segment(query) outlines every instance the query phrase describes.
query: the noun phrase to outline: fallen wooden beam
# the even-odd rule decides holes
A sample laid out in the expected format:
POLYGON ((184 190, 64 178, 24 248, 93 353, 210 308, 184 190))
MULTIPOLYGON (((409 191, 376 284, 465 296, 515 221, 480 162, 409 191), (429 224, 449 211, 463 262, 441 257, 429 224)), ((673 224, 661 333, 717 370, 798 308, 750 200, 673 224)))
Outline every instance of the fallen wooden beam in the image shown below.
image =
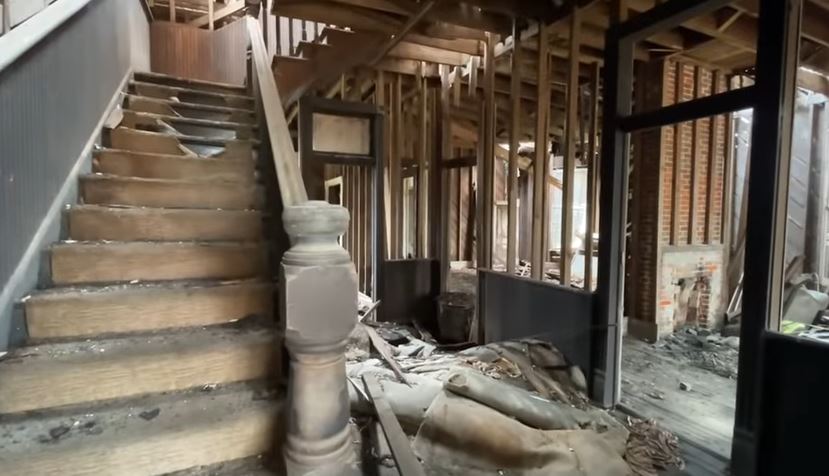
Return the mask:
POLYGON ((367 325, 363 325, 363 327, 366 331, 372 344, 386 362, 391 368, 395 375, 405 384, 411 386, 411 383, 408 381, 399 365, 392 354, 389 344, 381 337, 379 335, 375 329, 367 325))
POLYGON ((387 441, 399 472, 401 476, 425 476, 425 472, 411 447, 410 443, 384 394, 382 389, 374 376, 365 373, 362 377, 368 394, 373 404, 387 441))

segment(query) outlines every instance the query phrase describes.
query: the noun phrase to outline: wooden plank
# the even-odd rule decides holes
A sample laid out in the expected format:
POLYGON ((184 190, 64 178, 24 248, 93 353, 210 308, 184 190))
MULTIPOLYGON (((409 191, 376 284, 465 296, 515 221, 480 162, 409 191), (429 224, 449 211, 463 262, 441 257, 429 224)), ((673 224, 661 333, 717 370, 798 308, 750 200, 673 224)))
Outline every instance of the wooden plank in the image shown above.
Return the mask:
POLYGON ((428 227, 427 220, 427 211, 429 190, 426 185, 428 181, 427 145, 428 129, 428 90, 426 78, 417 78, 419 93, 417 98, 418 116, 417 139, 415 145, 418 168, 417 173, 417 188, 416 211, 417 218, 416 225, 416 257, 421 258, 427 258, 428 227))
POLYGON ((210 384, 217 384, 263 378, 273 371, 277 352, 273 332, 257 329, 241 332, 231 329, 210 329, 175 335, 157 335, 98 341, 93 345, 80 345, 76 343, 40 345, 37 353, 24 347, 20 351, 24 359, 6 359, 0 363, 0 377, 4 383, 0 390, 0 414, 49 408, 72 404, 185 389, 210 384))
POLYGON ((436 4, 435 0, 428 0, 421 3, 417 11, 412 13, 397 33, 392 35, 381 47, 375 56, 368 64, 373 65, 378 62, 393 51, 398 49, 402 41, 407 35, 432 8, 436 4))
POLYGON ((385 397, 381 386, 374 376, 364 373, 363 380, 368 394, 371 399, 391 450, 392 454, 401 476, 425 476, 425 473, 419 461, 415 455, 410 443, 394 413, 390 404, 385 397))
POLYGON ((479 140, 483 145, 482 162, 478 163, 479 175, 482 179, 479 183, 480 211, 481 209, 478 255, 478 269, 488 269, 492 267, 493 237, 494 176, 495 158, 495 123, 496 115, 495 90, 494 37, 488 31, 486 45, 486 53, 484 59, 484 108, 483 133, 479 140))
POLYGON ((593 239, 594 232, 598 218, 598 171, 601 161, 597 155, 598 147, 600 76, 600 63, 594 63, 591 73, 590 84, 590 99, 588 153, 588 186, 586 210, 585 255, 585 274, 584 289, 593 291, 593 281, 592 277, 594 248, 593 239))
POLYGON ((254 315, 271 317, 274 290, 270 283, 250 281, 213 284, 167 286, 135 285, 85 289, 57 290, 38 293, 30 297, 24 304, 29 338, 37 340, 43 339, 91 337, 103 334, 121 334, 133 332, 144 332, 175 328, 194 327, 223 324, 254 315))
POLYGON ((208 29, 211 31, 215 30, 214 29, 214 1, 212 0, 207 0, 208 8, 208 29))
POLYGON ((547 122, 549 95, 549 84, 547 80, 548 66, 548 44, 549 28, 546 24, 539 27, 538 44, 538 61, 537 94, 538 100, 536 114, 535 151, 533 170, 534 177, 533 194, 532 232, 531 275, 533 279, 542 280, 547 247, 543 240, 544 233, 542 229, 546 226, 547 220, 545 213, 544 193, 548 171, 548 145, 547 122))
POLYGON ((566 118, 565 125, 565 145, 563 185, 562 195, 563 199, 562 206, 561 248, 559 270, 559 280, 562 285, 569 286, 571 281, 572 265, 573 209, 575 181, 576 147, 578 140, 579 75, 581 20, 581 12, 574 6, 570 19, 569 62, 568 71, 566 118))
POLYGON ((244 279, 264 276, 267 271, 267 248, 260 243, 172 242, 143 242, 121 243, 109 242, 105 243, 61 243, 51 247, 51 275, 53 283, 60 285, 90 283, 110 283, 136 281, 161 281, 195 279, 244 279))
POLYGON ((517 262, 517 258, 518 188, 518 151, 521 132, 521 91, 522 63, 520 32, 517 22, 513 21, 513 29, 514 47, 511 58, 511 74, 510 95, 511 103, 510 116, 508 173, 507 184, 507 198, 508 202, 506 268, 507 274, 514 274, 517 262))
POLYGON ((240 187, 238 183, 220 182, 197 182, 191 181, 91 175, 80 177, 81 195, 85 204, 141 206, 139 207, 217 209, 231 209, 235 210, 260 209, 264 199, 263 192, 260 187, 246 186, 240 187))
POLYGON ((389 165, 390 179, 391 211, 390 219, 392 226, 392 258, 402 258, 402 232, 403 228, 402 211, 402 164, 404 152, 405 133, 402 101, 402 75, 397 74, 394 79, 392 87, 392 139, 393 147, 389 165))
POLYGON ((397 378, 404 384, 411 386, 411 384, 408 380, 394 357, 391 347, 377 332, 373 327, 365 324, 361 324, 363 328, 366 332, 370 340, 372 345, 378 352, 391 369, 397 378))
POLYGON ((134 130, 124 127, 119 127, 111 131, 110 138, 111 144, 113 148, 141 152, 160 154, 186 156, 195 156, 195 154, 184 148, 178 139, 172 135, 152 133, 151 132, 134 130))
POLYGON ((177 0, 168 0, 169 4, 169 22, 174 23, 176 22, 176 10, 175 1, 177 0))
POLYGON ((255 180, 255 162, 251 159, 221 159, 199 158, 184 156, 133 152, 124 150, 106 149, 96 153, 93 162, 93 171, 100 173, 125 177, 135 177, 157 179, 177 179, 197 182, 201 181, 216 182, 232 182, 242 184, 253 184, 255 180))
POLYGON ((258 211, 238 210, 213 210, 107 207, 92 205, 76 205, 69 210, 68 217, 69 238, 78 241, 189 241, 193 240, 210 241, 257 241, 263 238, 262 214, 258 211))

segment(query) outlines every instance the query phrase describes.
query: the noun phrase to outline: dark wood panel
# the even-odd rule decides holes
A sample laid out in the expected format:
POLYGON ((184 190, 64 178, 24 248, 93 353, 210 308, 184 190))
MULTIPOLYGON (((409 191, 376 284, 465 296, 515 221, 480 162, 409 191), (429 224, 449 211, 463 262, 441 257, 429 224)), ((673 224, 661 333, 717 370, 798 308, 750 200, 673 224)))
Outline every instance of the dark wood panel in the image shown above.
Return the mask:
POLYGON ((214 31, 196 28, 185 24, 162 22, 151 23, 151 70, 155 72, 196 79, 234 84, 244 84, 247 72, 246 62, 247 32, 244 21, 237 21, 214 31))

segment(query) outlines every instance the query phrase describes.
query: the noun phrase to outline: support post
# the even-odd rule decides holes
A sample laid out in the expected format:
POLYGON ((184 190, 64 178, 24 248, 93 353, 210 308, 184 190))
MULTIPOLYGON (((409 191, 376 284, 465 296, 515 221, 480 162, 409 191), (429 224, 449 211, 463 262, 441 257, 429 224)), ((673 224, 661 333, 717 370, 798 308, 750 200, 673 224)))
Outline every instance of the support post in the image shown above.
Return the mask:
POLYGON ((778 329, 781 314, 786 220, 793 114, 799 53, 802 0, 760 0, 756 86, 750 162, 744 280, 743 287, 745 296, 741 326, 735 424, 731 463, 733 473, 738 476, 757 474, 756 461, 756 437, 760 382, 762 338, 767 329, 778 329))
POLYGON ((538 66, 536 126, 535 147, 535 158, 533 164, 534 183, 533 188, 532 242, 531 265, 531 275, 533 279, 541 280, 544 275, 544 269, 547 245, 544 239, 544 227, 547 221, 545 214, 545 195, 544 191, 547 186, 548 166, 549 157, 548 152, 548 142, 547 119, 549 109, 548 54, 549 41, 548 39, 550 27, 542 23, 539 27, 538 42, 538 66))
POLYGON ((587 160, 588 168, 588 190, 586 208, 585 255, 585 269, 584 289, 589 291, 593 290, 593 262, 592 258, 594 253, 593 236, 597 219, 598 181, 599 159, 597 155, 598 125, 599 108, 600 64, 595 62, 591 67, 590 82, 590 98, 588 150, 587 160))
MULTIPOLYGON (((417 176, 418 184, 428 184, 427 163, 427 137, 428 133, 427 122, 427 97, 428 91, 425 77, 418 76, 416 80, 419 91, 418 100, 418 117, 417 138, 415 144, 418 165, 417 176)), ((416 213, 417 219, 416 234, 416 257, 427 258, 427 238, 428 234, 427 221, 428 186, 417 186, 416 213)))
POLYGON ((568 65, 567 99, 566 110, 565 135, 564 173, 563 177, 561 243, 559 273, 559 282, 564 286, 569 286, 571 281, 572 244, 573 226, 573 213, 574 191, 578 121, 580 52, 579 48, 581 23, 579 10, 573 6, 570 24, 570 39, 568 65))
MULTIPOLYGON (((214 31, 214 0, 207 0, 208 14, 208 28, 210 31, 214 31)), ((267 31, 268 33, 267 23, 265 23, 264 32, 264 36, 267 45, 267 31)), ((264 19, 267 21, 268 10, 264 9, 262 13, 264 19)))
POLYGON ((285 331, 285 344, 290 356, 290 368, 288 425, 284 451, 287 473, 291 476, 318 474, 358 474, 348 424, 350 416, 344 355, 346 342, 357 321, 357 274, 348 252, 338 244, 337 239, 349 226, 349 213, 345 208, 320 201, 310 201, 303 204, 287 207, 283 214, 283 222, 292 245, 282 258, 282 296, 285 331))
POLYGON ((510 93, 511 110, 509 145, 509 154, 507 188, 508 208, 506 272, 511 275, 515 273, 517 258, 517 244, 518 182, 518 152, 521 129, 521 112, 520 108, 521 98, 521 44, 520 40, 521 32, 514 20, 512 33, 513 41, 510 93))
MULTIPOLYGON (((691 197, 689 205, 689 225, 687 243, 692 245, 697 243, 698 213, 699 182, 700 164, 701 157, 700 152, 700 120, 692 120, 691 145, 691 156, 690 185, 691 197)), ((702 69, 698 66, 694 66, 694 76, 693 99, 699 98, 702 79, 702 69)))
POLYGON ((397 74, 392 88, 392 139, 393 147, 389 165, 390 177, 391 215, 389 219, 392 229, 391 258, 400 258, 402 254, 402 176, 401 172, 404 147, 404 136, 402 98, 402 75, 397 74))
POLYGON ((479 190, 481 216, 479 220, 478 251, 478 269, 490 269, 492 265, 493 206, 494 202, 494 186, 495 144, 494 140, 495 130, 495 74, 494 51, 495 40, 491 33, 487 32, 485 62, 484 71, 485 75, 484 90, 484 113, 482 135, 479 139, 483 143, 482 163, 478 163, 480 181, 479 190))
POLYGON ((176 11, 175 0, 169 0, 169 20, 172 24, 176 22, 176 11))

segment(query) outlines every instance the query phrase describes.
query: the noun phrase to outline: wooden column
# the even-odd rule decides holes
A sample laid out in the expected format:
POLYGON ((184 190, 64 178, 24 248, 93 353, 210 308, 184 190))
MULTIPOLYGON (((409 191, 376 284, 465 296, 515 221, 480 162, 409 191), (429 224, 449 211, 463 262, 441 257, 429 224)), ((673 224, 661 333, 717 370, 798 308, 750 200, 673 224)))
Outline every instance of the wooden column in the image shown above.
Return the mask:
POLYGON ((495 127, 495 79, 494 48, 495 40, 491 33, 487 33, 484 72, 485 76, 484 89, 484 103, 482 127, 479 140, 482 144, 482 153, 479 157, 478 168, 479 181, 478 185, 479 205, 478 261, 477 265, 479 269, 489 269, 492 265, 492 246, 493 224, 495 145, 494 141, 495 127))
POLYGON ((172 24, 176 22, 176 11, 175 0, 169 0, 169 20, 172 24))
POLYGON ((585 272, 584 289, 589 290, 593 288, 592 272, 593 268, 592 257, 594 252, 593 237, 598 214, 597 202, 598 198, 598 176, 597 172, 600 163, 597 154, 597 144, 599 103, 600 67, 599 63, 594 63, 591 68, 590 81, 590 102, 587 155, 588 173, 588 187, 586 213, 585 250, 585 272))
POLYGON ((521 57, 520 30, 514 21, 512 34, 513 40, 510 93, 511 111, 509 145, 509 154, 507 188, 508 210, 506 268, 507 274, 514 274, 517 260, 517 240, 518 186, 517 180, 518 176, 518 154, 521 125, 520 95, 521 91, 521 57))
MULTIPOLYGON (((208 29, 213 32, 214 29, 214 0, 207 0, 208 14, 208 29)), ((262 12, 263 18, 265 21, 264 36, 267 45, 267 35, 268 31, 267 26, 267 9, 262 12)))
POLYGON ((431 159, 429 174, 431 186, 429 197, 430 255, 438 258, 440 263, 440 286, 441 292, 445 292, 449 268, 448 225, 449 208, 448 191, 448 175, 442 167, 443 158, 451 155, 451 121, 449 71, 448 66, 440 65, 441 86, 440 95, 435 94, 432 101, 434 114, 434 152, 431 159))
POLYGON ((392 108, 393 146, 390 161, 390 181, 391 211, 390 220, 392 228, 392 239, 391 254, 392 258, 400 258, 402 254, 402 209, 401 205, 402 199, 402 176, 401 171, 404 148, 404 130, 403 123, 404 119, 402 105, 402 75, 397 74, 395 78, 392 91, 392 108))
POLYGON ((383 154, 384 172, 383 178, 384 182, 383 212, 386 218, 384 221, 385 235, 383 256, 388 260, 391 256, 392 244, 391 221, 391 205, 389 179, 389 161, 391 156, 390 151, 391 146, 390 141, 391 133, 390 135, 391 124, 389 108, 387 106, 386 84, 385 79, 384 72, 378 69, 376 74, 375 83, 375 101, 376 105, 384 114, 384 120, 382 148, 381 154, 383 154))
MULTIPOLYGON (((417 77, 419 91, 417 99, 417 120, 415 148, 418 167, 417 172, 417 184, 426 184, 428 180, 427 167, 427 149, 428 123, 427 118, 428 110, 427 105, 428 91, 425 77, 417 77)), ((427 258, 427 241, 428 233, 427 220, 428 188, 418 186, 417 190, 416 211, 417 220, 416 233, 416 257, 427 258)))
POLYGON ((548 39, 550 27, 542 23, 539 27, 538 42, 538 58, 537 99, 535 149, 535 157, 533 165, 534 182, 533 187, 533 198, 531 276, 535 279, 542 280, 547 246, 543 239, 543 230, 546 225, 547 220, 544 212, 546 208, 544 202, 549 160, 548 147, 547 119, 549 108, 548 57, 549 40, 548 39))
POLYGON ((560 265, 559 269, 560 283, 565 286, 569 286, 571 281, 571 271, 573 224, 573 211, 576 157, 576 146, 578 140, 579 66, 580 53, 579 49, 581 24, 580 11, 574 7, 570 19, 570 43, 569 47, 566 115, 565 124, 565 146, 564 161, 561 240, 560 265))

